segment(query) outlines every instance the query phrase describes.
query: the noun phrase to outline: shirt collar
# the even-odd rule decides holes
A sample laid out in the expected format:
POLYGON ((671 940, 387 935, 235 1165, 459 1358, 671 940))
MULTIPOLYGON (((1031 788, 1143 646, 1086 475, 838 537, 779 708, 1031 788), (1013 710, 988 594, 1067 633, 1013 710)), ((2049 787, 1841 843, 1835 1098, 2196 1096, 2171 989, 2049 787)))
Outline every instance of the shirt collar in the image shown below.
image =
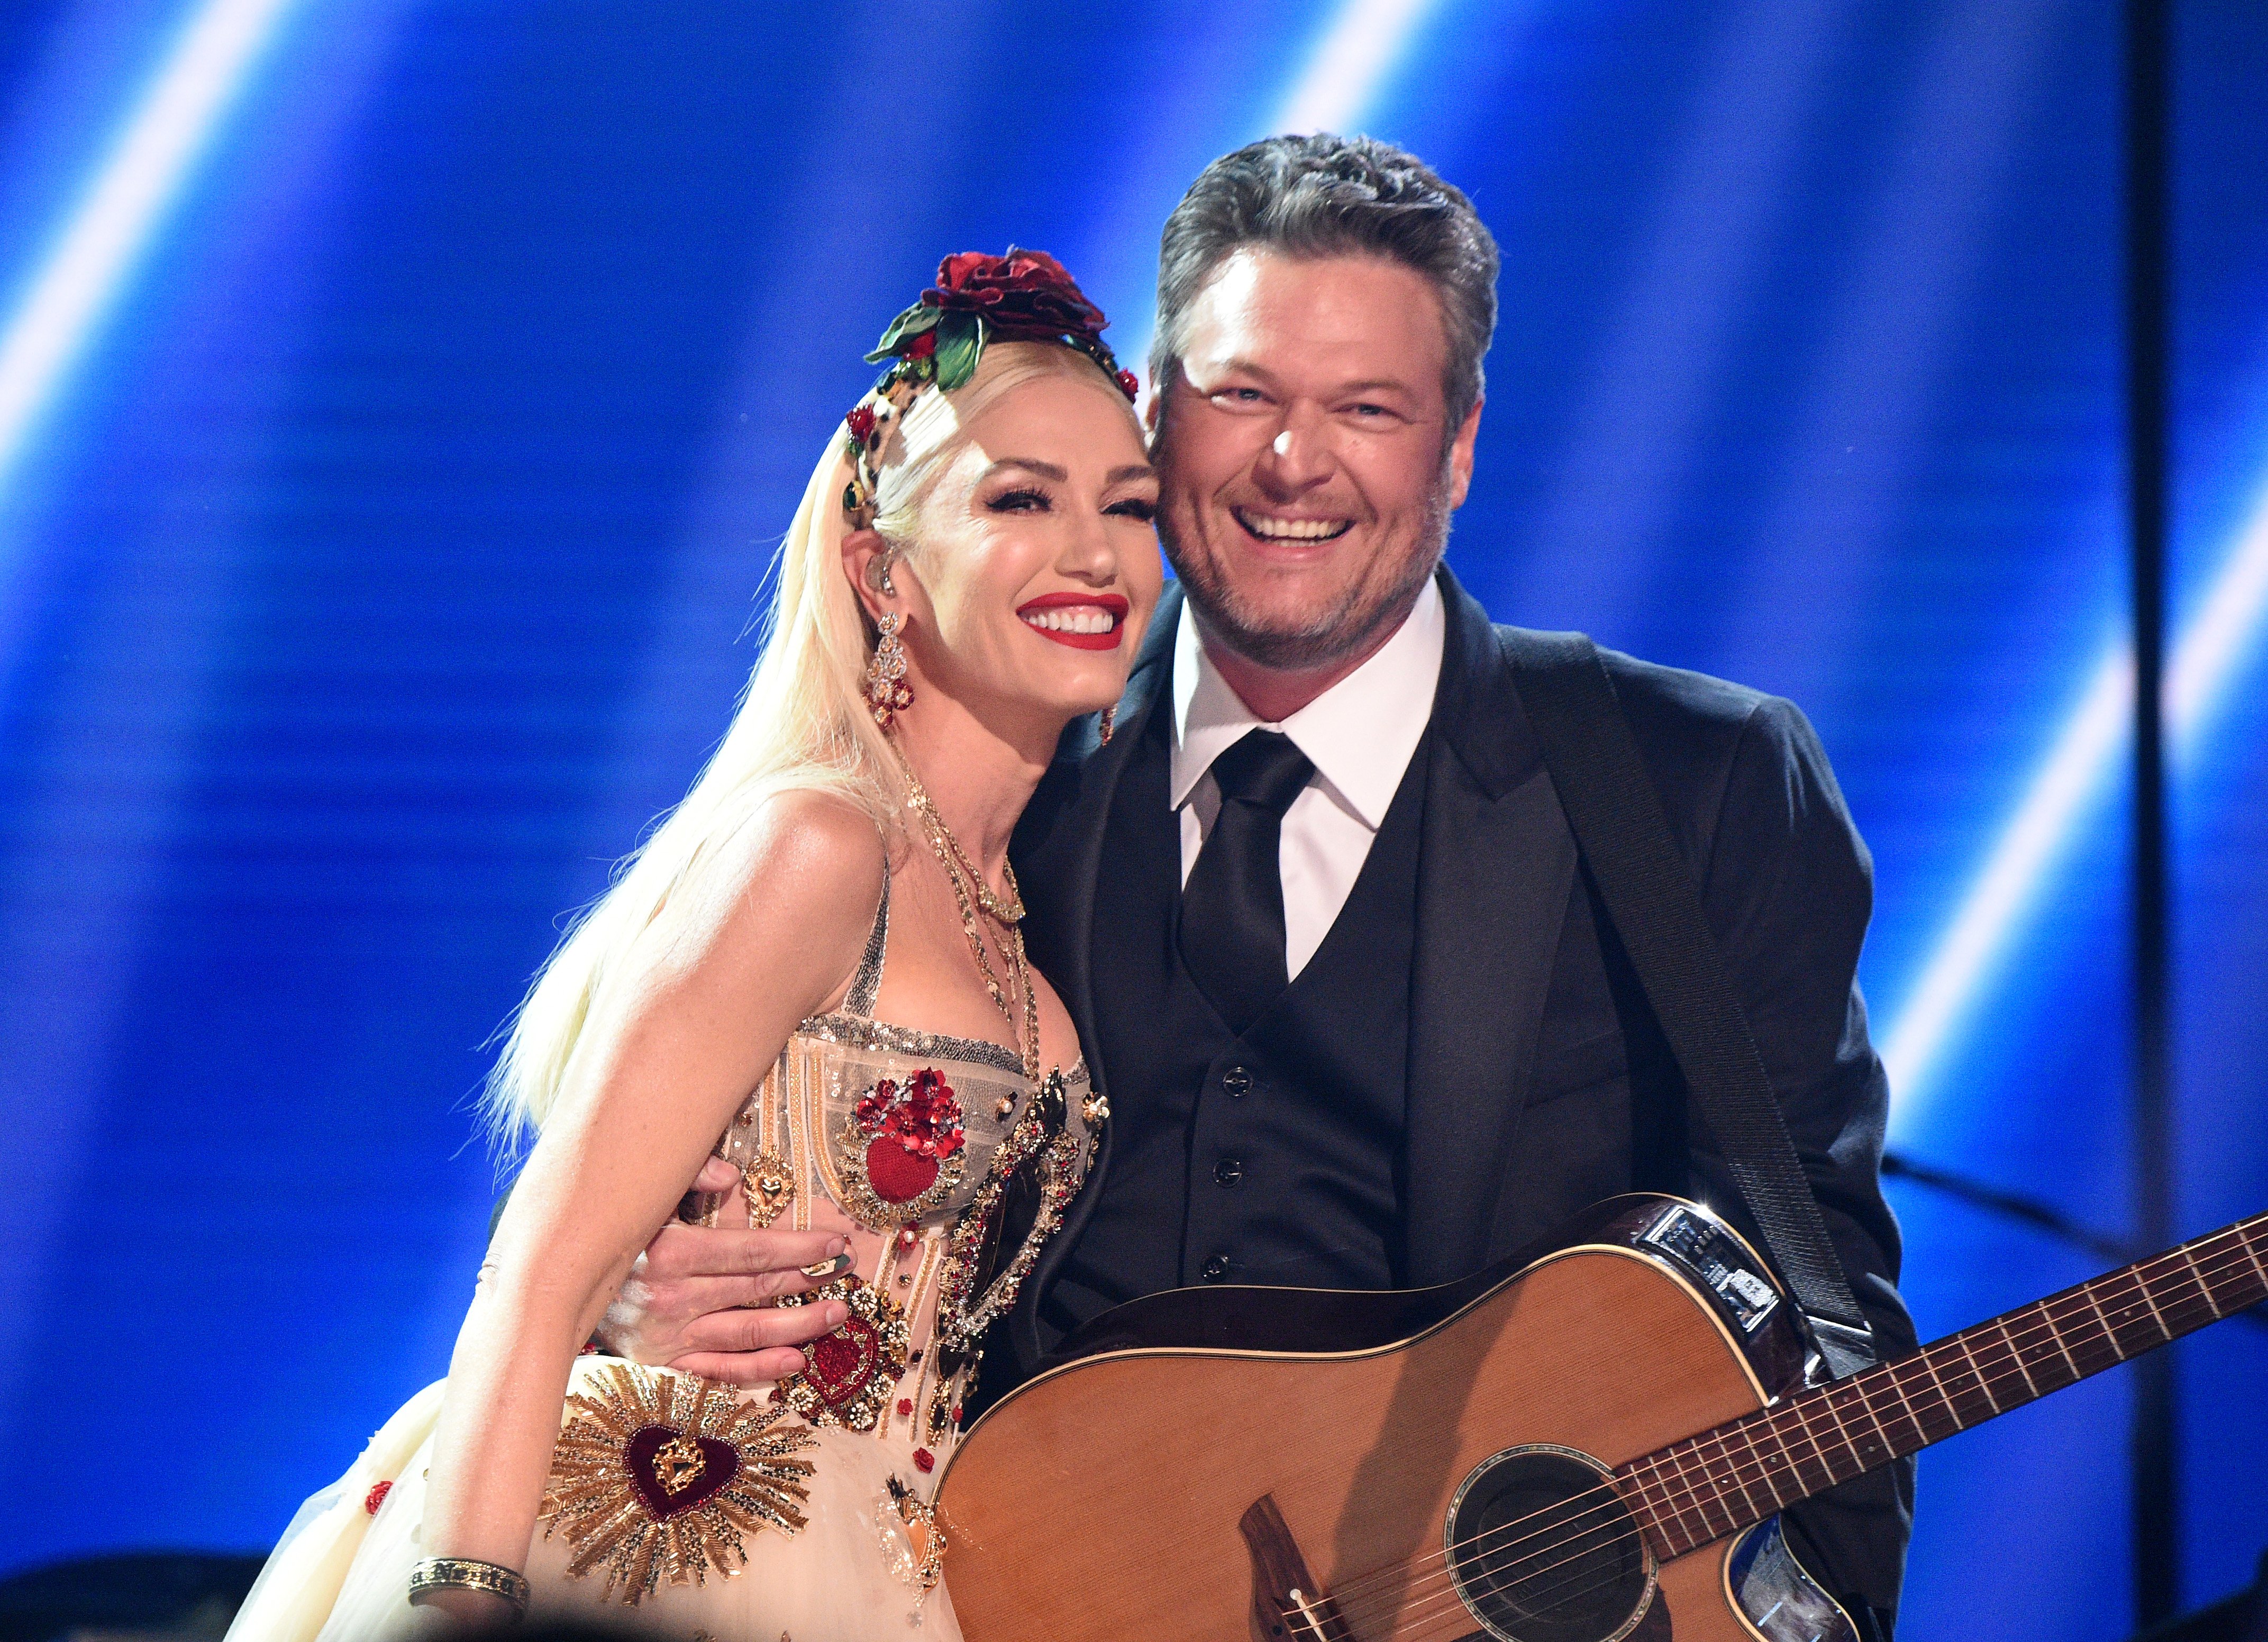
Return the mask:
POLYGON ((1219 674, 1206 654, 1186 599, 1180 615, 1173 672, 1174 704, 1170 795, 1174 808, 1182 807, 1214 759, 1255 727, 1280 731, 1299 747, 1344 803, 1373 831, 1379 828, 1432 714, 1444 652, 1446 616, 1437 581, 1429 578, 1403 626, 1357 669, 1278 725, 1257 719, 1219 674))

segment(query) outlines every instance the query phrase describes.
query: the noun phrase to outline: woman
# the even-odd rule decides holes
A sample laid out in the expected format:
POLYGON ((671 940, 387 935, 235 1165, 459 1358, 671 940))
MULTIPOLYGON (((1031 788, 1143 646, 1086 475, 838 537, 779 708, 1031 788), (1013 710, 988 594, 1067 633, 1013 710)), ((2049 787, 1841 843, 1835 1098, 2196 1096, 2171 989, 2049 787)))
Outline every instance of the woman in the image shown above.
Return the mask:
POLYGON ((888 366, 836 433, 783 547, 770 641, 727 737, 700 782, 553 958, 530 993, 491 1084, 492 1109, 507 1136, 538 1135, 497 1231, 446 1380, 407 1405, 288 1533, 231 1633, 247 1641, 446 1632, 512 1619, 615 1616, 683 1638, 957 1638, 928 1502, 981 1347, 1080 1180, 1103 1118, 1064 1006, 1025 961, 1007 840, 1066 723, 1115 703, 1160 587, 1152 475, 1130 406, 1133 384, 1098 340, 1104 320, 1051 258, 954 256, 868 357, 888 366), (713 1152, 742 1170, 742 1190, 683 1204, 701 1219, 839 1234, 839 1253, 778 1301, 824 1308, 799 1372, 752 1393, 579 1351, 638 1255, 713 1152))

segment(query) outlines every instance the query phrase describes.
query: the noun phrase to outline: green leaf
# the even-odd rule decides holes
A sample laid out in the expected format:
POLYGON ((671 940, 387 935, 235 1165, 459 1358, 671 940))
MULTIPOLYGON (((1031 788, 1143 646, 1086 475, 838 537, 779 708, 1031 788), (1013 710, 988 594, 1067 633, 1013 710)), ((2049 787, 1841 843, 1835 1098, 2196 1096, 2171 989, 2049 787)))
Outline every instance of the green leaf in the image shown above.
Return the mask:
POLYGON ((961 310, 951 314, 939 328, 935 360, 939 387, 947 391, 956 389, 970 379, 977 367, 983 343, 983 328, 980 315, 961 310))
POLYGON ((942 317, 942 310, 917 303, 896 316, 883 334, 874 350, 864 356, 867 363, 879 363, 896 354, 904 341, 935 328, 942 317))

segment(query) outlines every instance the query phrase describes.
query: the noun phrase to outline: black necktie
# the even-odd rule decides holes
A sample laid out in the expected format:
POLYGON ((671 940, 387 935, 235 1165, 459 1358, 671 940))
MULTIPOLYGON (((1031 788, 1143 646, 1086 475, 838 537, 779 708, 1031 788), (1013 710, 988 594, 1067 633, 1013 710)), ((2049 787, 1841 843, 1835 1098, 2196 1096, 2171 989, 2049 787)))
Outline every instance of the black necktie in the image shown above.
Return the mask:
POLYGON ((1241 1035, 1289 985, 1279 857, 1281 817, 1314 773, 1314 765, 1285 735, 1256 729, 1216 758, 1210 768, 1221 798, 1220 810, 1183 891, 1179 946, 1190 976, 1233 1031, 1241 1035))

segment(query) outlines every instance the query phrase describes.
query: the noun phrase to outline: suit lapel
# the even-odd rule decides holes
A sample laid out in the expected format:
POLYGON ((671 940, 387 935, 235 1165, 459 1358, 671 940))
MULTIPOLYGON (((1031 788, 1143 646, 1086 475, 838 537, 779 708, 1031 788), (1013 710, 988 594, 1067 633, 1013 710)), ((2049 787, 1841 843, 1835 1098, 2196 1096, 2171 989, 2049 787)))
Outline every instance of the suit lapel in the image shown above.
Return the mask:
POLYGON ((1079 718, 1068 727, 1053 764, 1020 821, 1010 851, 1029 909, 1025 938, 1033 961, 1057 990, 1071 1014, 1083 1046, 1097 1042, 1094 990, 1093 929, 1096 887, 1109 811, 1120 780, 1153 709, 1167 695, 1181 604, 1178 585, 1168 584, 1128 682, 1110 743, 1101 743, 1096 718, 1079 718))
POLYGON ((1421 841, 1406 1102, 1403 1267, 1409 1282, 1421 1285, 1461 1278, 1491 1258, 1536 1038, 1572 885, 1577 854, 1488 616, 1445 570, 1440 575, 1448 617, 1421 841))

